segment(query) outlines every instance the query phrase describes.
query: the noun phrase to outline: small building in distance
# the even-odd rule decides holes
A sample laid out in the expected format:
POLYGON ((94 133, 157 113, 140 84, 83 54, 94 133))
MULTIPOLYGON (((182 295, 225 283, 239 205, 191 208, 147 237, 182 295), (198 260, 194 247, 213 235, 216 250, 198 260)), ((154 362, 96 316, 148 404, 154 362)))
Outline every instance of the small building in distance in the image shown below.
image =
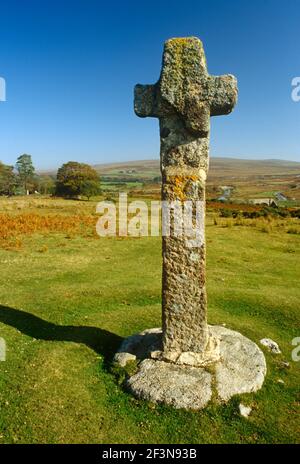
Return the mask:
POLYGON ((284 202, 288 201, 287 197, 283 194, 281 192, 277 192, 276 194, 275 192, 275 197, 277 201, 281 201, 284 202))
POLYGON ((255 205, 263 205, 273 207, 278 207, 278 205, 276 201, 272 198, 257 198, 253 199, 249 199, 249 203, 255 205))
POLYGON ((220 189, 222 191, 222 195, 216 199, 218 200, 216 201, 225 202, 229 201, 233 190, 234 190, 234 187, 232 186, 221 186, 220 189))

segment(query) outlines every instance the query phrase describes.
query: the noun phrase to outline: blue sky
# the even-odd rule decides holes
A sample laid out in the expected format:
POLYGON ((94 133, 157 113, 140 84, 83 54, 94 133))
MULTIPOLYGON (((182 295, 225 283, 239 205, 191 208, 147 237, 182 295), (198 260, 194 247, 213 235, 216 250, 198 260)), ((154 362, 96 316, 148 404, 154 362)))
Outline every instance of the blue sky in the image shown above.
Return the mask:
POLYGON ((236 75, 239 83, 239 103, 232 115, 212 119, 211 156, 231 156, 245 158, 277 158, 300 161, 299 131, 300 127, 300 104, 291 100, 291 82, 293 77, 300 76, 299 42, 300 0, 251 0, 143 1, 106 2, 89 0, 56 1, 12 0, 1 2, 0 51, 0 74, 7 82, 7 102, 0 102, 0 160, 12 164, 21 153, 30 153, 37 168, 55 167, 69 160, 96 163, 157 158, 159 154, 158 120, 152 119, 139 119, 133 113, 133 88, 136 83, 154 83, 159 77, 163 42, 170 37, 194 35, 200 37, 204 43, 210 73, 215 75, 229 73, 236 75))

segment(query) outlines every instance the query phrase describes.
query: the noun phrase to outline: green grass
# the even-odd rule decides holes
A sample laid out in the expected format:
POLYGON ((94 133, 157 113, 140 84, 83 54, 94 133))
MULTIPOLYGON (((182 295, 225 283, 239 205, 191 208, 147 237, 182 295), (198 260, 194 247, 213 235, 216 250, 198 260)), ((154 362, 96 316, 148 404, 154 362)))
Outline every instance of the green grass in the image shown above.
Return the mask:
POLYGON ((299 263, 300 237, 278 231, 265 234, 255 228, 215 226, 210 218, 207 227, 209 322, 213 324, 225 323, 257 342, 265 336, 279 342, 283 355, 266 354, 268 369, 266 381, 261 391, 242 397, 243 404, 252 405, 253 411, 248 420, 239 416, 238 407, 241 398, 235 398, 227 405, 212 404, 203 412, 190 412, 136 400, 120 386, 110 369, 112 356, 124 337, 145 329, 160 326, 161 251, 159 238, 98 239, 77 236, 71 239, 62 234, 25 236, 20 251, 0 250, 0 334, 7 342, 7 360, 0 363, 0 443, 299 443, 299 395, 300 363, 291 361, 292 339, 300 335, 299 298, 300 267, 299 263), (290 361, 290 369, 279 368, 282 360, 290 361), (284 385, 277 382, 284 379, 284 385))

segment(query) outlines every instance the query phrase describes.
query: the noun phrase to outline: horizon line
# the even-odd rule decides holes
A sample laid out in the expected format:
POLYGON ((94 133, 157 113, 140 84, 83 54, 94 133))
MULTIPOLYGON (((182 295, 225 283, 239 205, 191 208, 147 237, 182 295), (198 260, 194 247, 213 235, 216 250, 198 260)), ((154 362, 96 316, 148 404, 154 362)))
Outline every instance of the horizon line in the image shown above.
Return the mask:
MULTIPOLYGON (((298 163, 300 166, 300 161, 296 160, 282 158, 276 157, 264 158, 244 158, 236 157, 232 155, 230 156, 225 156, 213 155, 209 157, 212 159, 229 159, 241 161, 256 161, 258 162, 275 161, 291 163, 298 163)), ((137 162, 138 163, 142 162, 159 161, 159 157, 155 158, 135 159, 129 159, 125 161, 122 160, 118 161, 91 163, 86 163, 83 161, 79 161, 77 162, 88 164, 93 167, 94 166, 120 165, 123 164, 133 163, 137 162)), ((41 173, 59 169, 60 165, 56 165, 51 167, 45 168, 41 168, 37 167, 36 170, 41 173)), ((75 160, 68 160, 71 161, 77 161, 75 160)), ((61 163, 64 164, 66 163, 61 163)))

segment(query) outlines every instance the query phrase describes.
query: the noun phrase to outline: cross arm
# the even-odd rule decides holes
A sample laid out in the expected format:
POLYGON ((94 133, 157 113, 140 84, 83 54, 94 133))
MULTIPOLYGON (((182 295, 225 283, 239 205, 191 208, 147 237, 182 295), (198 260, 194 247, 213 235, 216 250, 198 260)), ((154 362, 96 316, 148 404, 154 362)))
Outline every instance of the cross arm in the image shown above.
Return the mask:
POLYGON ((157 104, 157 96, 156 98, 157 92, 156 85, 146 85, 136 84, 134 91, 134 110, 137 116, 142 117, 158 117, 157 104))
POLYGON ((226 115, 233 111, 235 104, 236 106, 238 94, 237 81, 235 77, 231 75, 224 75, 222 76, 209 76, 209 89, 210 111, 211 116, 226 115))

